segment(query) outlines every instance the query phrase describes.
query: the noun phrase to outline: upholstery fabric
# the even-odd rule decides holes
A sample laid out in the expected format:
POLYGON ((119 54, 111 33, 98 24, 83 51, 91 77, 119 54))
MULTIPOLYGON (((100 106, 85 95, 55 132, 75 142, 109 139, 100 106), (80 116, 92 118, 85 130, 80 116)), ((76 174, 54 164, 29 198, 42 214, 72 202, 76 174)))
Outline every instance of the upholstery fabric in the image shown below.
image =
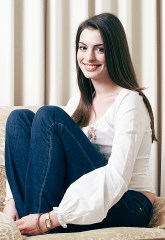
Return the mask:
MULTIPOLYGON (((101 229, 83 232, 77 233, 55 234, 37 235, 39 236, 26 237, 26 240, 58 240, 84 240, 82 239, 91 240, 112 240, 110 239, 117 240, 129 240, 156 239, 165 239, 165 232, 163 229, 143 228, 135 228, 122 227, 118 228, 111 228, 101 229)), ((0 213, 0 239, 3 240, 8 240, 6 239, 14 240, 18 240, 22 239, 19 231, 13 221, 7 217, 7 216, 2 213, 0 213)))
POLYGON ((5 180, 6 178, 4 166, 1 166, 0 164, 0 211, 4 210, 3 209, 3 203, 5 195, 5 180))
POLYGON ((165 239, 165 234, 164 230, 157 229, 151 230, 153 229, 141 228, 132 228, 123 227, 119 228, 111 228, 101 229, 84 232, 77 233, 57 234, 56 235, 52 234, 49 235, 32 237, 28 238, 30 240, 79 240, 84 240, 82 239, 89 240, 132 240, 153 239, 165 239))
POLYGON ((3 240, 21 240, 22 238, 20 233, 17 227, 14 222, 15 221, 13 221, 4 214, 2 213, 0 213, 0 239, 3 240))
MULTIPOLYGON (((111 240, 109 239, 118 240, 123 240, 146 239, 165 239, 165 198, 157 197, 154 205, 154 209, 153 216, 149 225, 149 228, 134 228, 130 227, 111 228, 101 229, 89 231, 78 233, 54 234, 50 234, 28 237, 25 239, 34 240, 64 240, 62 239, 69 240, 79 240, 83 239, 90 240, 111 240)), ((0 211, 4 210, 3 209, 3 203, 5 195, 5 183, 6 175, 5 177, 4 158, 5 131, 5 125, 7 117, 11 111, 16 108, 26 108, 24 107, 0 107, 0 211)), ((14 222, 2 213, 0 213, 0 240, 18 240, 22 239, 19 231, 14 222)), ((38 107, 25 107, 35 111, 36 111, 38 107)))
POLYGON ((151 220, 149 224, 149 227, 155 227, 165 229, 165 198, 161 197, 158 198, 157 197, 155 203, 154 201, 154 206, 153 215, 151 220))

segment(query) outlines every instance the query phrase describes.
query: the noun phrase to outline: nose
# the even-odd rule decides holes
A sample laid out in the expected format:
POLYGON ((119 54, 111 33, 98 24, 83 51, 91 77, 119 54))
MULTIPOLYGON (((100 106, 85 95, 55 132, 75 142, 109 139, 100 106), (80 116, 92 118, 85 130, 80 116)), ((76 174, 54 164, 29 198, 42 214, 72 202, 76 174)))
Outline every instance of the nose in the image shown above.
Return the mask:
POLYGON ((86 53, 85 57, 87 61, 93 61, 97 58, 95 58, 95 54, 93 50, 94 49, 88 49, 86 52, 86 53))

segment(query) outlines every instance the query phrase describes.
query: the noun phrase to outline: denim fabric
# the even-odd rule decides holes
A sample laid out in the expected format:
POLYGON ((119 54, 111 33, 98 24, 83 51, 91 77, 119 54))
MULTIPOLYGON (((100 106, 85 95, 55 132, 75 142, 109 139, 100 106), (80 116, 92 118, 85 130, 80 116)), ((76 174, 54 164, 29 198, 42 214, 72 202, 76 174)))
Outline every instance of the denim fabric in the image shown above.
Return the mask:
MULTIPOLYGON (((15 110, 9 115, 6 126, 5 162, 7 176, 15 201, 18 212, 20 217, 32 213, 46 212, 51 211, 54 206, 58 206, 67 188, 75 181, 83 175, 95 169, 106 165, 107 162, 91 143, 76 123, 61 108, 53 106, 44 106, 39 109, 35 115, 32 111, 26 109, 20 110, 15 110)), ((152 204, 144 195, 138 192, 129 190, 124 195, 118 203, 110 209, 105 219, 100 223, 82 226, 69 224, 67 230, 60 227, 52 230, 52 232, 61 232, 80 231, 115 226, 146 226, 150 219, 152 211, 152 204)))

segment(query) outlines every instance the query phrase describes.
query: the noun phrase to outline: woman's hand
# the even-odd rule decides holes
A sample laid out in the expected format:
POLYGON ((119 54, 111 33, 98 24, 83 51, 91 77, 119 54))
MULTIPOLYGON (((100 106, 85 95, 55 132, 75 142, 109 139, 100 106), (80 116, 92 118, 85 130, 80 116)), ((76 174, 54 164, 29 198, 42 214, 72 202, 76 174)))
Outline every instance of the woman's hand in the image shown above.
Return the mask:
MULTIPOLYGON (((15 222, 19 229, 22 235, 23 234, 33 235, 37 235, 41 234, 38 230, 36 226, 36 221, 38 214, 31 214, 26 216, 25 216, 15 222)), ((43 233, 46 233, 48 230, 45 224, 46 214, 43 214, 39 219, 39 226, 43 233)), ((54 212, 52 210, 50 213, 50 217, 52 225, 52 228, 54 228, 60 225, 56 216, 54 212)))
POLYGON ((19 219, 19 216, 17 210, 15 206, 15 202, 13 198, 12 198, 8 200, 5 206, 3 211, 6 215, 10 217, 15 221, 19 219))
MULTIPOLYGON (((23 217, 15 222, 21 233, 21 234, 36 235, 40 234, 37 228, 36 227, 36 219, 38 215, 39 214, 32 214, 28 215, 24 217, 23 217)), ((44 228, 44 223, 42 215, 40 219, 40 227, 44 233, 45 232, 48 230, 45 229, 45 231, 44 231, 43 227, 44 228)))

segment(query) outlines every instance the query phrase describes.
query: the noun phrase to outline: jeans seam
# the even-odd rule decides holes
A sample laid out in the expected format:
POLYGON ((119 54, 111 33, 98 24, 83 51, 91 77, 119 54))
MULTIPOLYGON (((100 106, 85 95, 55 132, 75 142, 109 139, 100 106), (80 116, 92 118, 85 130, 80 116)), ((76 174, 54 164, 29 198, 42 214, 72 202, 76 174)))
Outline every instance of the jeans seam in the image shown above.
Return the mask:
POLYGON ((51 157, 50 156, 50 152, 52 148, 51 134, 49 138, 50 143, 48 160, 48 164, 47 165, 45 177, 41 186, 41 188, 39 196, 39 203, 38 212, 40 212, 41 205, 41 201, 44 187, 45 187, 46 179, 47 181, 48 172, 50 168, 51 157))
POLYGON ((50 143, 49 152, 48 163, 46 171, 45 177, 41 186, 41 187, 39 195, 39 203, 38 212, 40 212, 41 204, 42 200, 41 202, 44 186, 45 188, 46 179, 47 181, 48 172, 50 167, 51 159, 50 152, 52 148, 51 133, 52 135, 51 128, 55 125, 62 126, 71 136, 76 142, 79 146, 81 150, 84 154, 87 157, 88 161, 92 167, 93 169, 97 169, 96 168, 93 164, 88 155, 84 150, 81 145, 80 143, 71 132, 64 124, 56 122, 53 122, 48 129, 48 130, 50 133, 49 141, 50 143))
POLYGON ((64 124, 56 122, 55 122, 53 123, 52 123, 48 130, 50 131, 53 126, 56 125, 63 126, 61 127, 65 128, 68 133, 69 133, 79 146, 84 154, 87 158, 93 169, 93 170, 96 169, 96 168, 90 159, 88 155, 81 145, 79 141, 77 141, 77 140, 71 132, 64 124))

